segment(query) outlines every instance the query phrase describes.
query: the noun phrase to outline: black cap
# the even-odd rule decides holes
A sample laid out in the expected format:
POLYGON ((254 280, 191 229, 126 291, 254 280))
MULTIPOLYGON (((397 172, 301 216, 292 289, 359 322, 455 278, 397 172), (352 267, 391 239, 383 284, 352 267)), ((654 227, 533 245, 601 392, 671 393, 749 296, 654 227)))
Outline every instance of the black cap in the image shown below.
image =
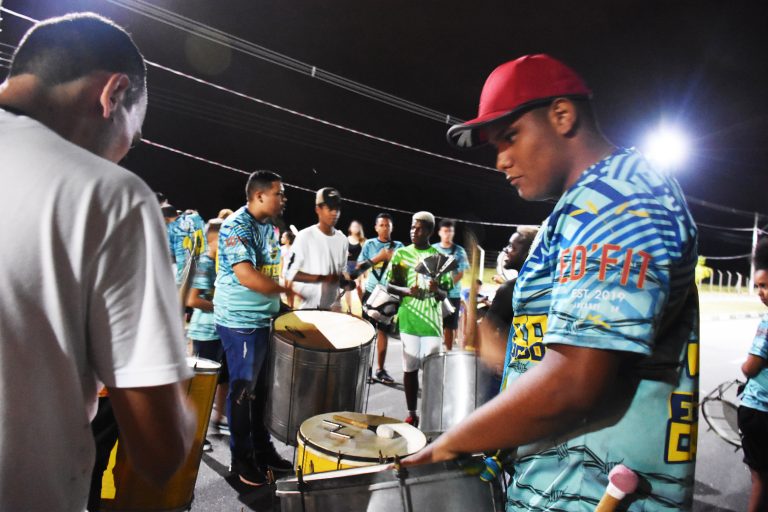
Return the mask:
POLYGON ((335 188, 329 187, 325 187, 318 190, 316 194, 316 205, 320 205, 324 204, 333 209, 338 209, 341 205, 342 199, 339 192, 335 188))

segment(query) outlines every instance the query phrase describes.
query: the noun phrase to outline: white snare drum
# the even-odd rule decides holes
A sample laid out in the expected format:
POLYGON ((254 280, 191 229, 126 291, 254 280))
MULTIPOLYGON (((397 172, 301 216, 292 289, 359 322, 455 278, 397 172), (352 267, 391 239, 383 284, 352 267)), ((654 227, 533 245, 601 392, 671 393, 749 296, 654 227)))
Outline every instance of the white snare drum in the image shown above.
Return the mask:
POLYGON ((394 461, 397 456, 403 458, 426 447, 426 438, 422 432, 413 426, 389 417, 343 411, 318 415, 303 421, 298 434, 298 446, 296 468, 301 468, 304 475, 315 473, 380 464, 394 461))
POLYGON ((400 303, 400 297, 389 293, 383 285, 376 285, 363 306, 363 310, 367 316, 383 325, 389 325, 396 314, 400 303))

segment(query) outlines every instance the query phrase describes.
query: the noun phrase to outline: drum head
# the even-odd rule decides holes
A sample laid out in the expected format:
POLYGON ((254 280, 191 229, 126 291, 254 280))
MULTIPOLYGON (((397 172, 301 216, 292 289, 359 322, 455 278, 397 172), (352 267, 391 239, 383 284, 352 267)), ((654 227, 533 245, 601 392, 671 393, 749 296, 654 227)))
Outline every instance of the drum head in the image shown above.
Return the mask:
POLYGON ((274 335, 287 342, 311 350, 341 350, 357 348, 372 341, 375 336, 375 328, 368 322, 349 314, 315 310, 300 310, 281 315, 275 319, 273 328, 274 335))
POLYGON ((299 440, 308 447, 335 458, 340 457, 347 460, 374 463, 394 460, 395 456, 404 457, 420 450, 426 445, 426 436, 416 428, 393 418, 345 411, 318 415, 303 421, 298 434, 299 440), (339 417, 367 424, 374 428, 380 425, 398 425, 396 434, 392 438, 382 437, 375 432, 364 427, 352 425, 339 417))

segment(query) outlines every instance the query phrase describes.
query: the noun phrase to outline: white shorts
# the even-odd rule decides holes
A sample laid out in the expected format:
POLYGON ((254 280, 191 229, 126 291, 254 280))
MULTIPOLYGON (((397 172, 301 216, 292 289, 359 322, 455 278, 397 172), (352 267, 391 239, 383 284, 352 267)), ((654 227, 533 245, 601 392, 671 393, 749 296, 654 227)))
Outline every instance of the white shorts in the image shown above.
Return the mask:
POLYGON ((439 336, 417 336, 404 333, 400 333, 400 338, 403 345, 403 372, 410 372, 419 370, 423 359, 429 355, 437 353, 444 340, 439 336))

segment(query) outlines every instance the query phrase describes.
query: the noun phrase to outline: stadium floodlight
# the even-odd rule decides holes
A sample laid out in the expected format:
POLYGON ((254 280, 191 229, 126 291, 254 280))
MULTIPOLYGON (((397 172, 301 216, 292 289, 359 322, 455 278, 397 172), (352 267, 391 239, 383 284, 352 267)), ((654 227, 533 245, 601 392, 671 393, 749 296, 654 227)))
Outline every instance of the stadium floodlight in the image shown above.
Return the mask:
POLYGON ((689 146, 688 140, 684 133, 678 128, 670 125, 662 124, 647 136, 644 144, 641 148, 642 152, 649 161, 661 170, 676 170, 682 165, 688 156, 689 146))

